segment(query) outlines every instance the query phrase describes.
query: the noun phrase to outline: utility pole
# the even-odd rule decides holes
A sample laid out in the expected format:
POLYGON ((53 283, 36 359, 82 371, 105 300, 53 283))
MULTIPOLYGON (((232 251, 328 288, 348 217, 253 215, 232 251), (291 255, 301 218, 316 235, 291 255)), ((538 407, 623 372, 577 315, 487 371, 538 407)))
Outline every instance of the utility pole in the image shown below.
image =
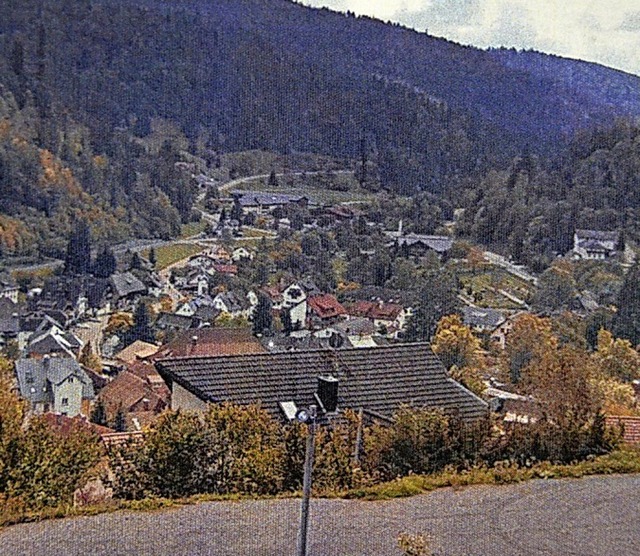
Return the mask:
POLYGON ((297 418, 300 422, 307 423, 308 427, 308 432, 306 444, 303 485, 303 495, 301 505, 301 517, 296 556, 307 556, 307 540, 309 513, 309 506, 311 493, 313 465, 314 457, 317 408, 315 405, 311 405, 308 410, 300 409, 297 414, 297 418))

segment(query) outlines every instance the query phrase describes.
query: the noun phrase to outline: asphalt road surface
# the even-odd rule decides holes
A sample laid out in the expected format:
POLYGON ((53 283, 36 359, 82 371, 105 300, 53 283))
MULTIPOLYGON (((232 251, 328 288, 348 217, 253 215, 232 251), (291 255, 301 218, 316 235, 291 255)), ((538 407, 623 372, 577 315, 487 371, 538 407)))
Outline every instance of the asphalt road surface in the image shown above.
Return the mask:
MULTIPOLYGON (((640 510, 640 476, 612 476, 558 481, 537 481, 504 487, 489 486, 471 487, 457 491, 445 489, 421 496, 382 502, 335 500, 312 500, 309 556, 400 556, 395 539, 400 531, 431 534, 437 554, 445 556, 629 556, 640 555, 640 531, 638 525, 640 510)), ((202 556, 225 555, 294 556, 300 500, 282 500, 207 503, 153 513, 119 513, 14 526, 0 532, 0 553, 4 556, 103 556, 202 556)))

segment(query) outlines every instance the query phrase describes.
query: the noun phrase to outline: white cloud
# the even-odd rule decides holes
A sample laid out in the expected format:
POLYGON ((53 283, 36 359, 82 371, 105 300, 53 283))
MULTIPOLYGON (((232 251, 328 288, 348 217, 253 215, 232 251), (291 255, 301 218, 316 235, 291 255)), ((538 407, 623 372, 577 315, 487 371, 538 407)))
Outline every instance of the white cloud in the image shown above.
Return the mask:
POLYGON ((401 23, 456 41, 481 47, 496 46, 531 48, 545 52, 602 63, 640 75, 640 7, 637 0, 301 0, 308 5, 324 6, 343 11, 351 11, 401 23))

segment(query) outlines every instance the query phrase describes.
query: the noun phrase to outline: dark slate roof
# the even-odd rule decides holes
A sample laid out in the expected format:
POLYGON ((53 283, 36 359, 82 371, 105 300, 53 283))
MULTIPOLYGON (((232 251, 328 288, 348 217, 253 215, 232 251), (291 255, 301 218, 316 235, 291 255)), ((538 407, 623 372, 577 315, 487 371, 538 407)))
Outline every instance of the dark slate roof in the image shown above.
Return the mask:
POLYGON ((179 330, 186 330, 197 327, 199 323, 199 319, 189 316, 165 312, 161 312, 155 324, 155 326, 162 329, 169 328, 179 330))
POLYGON ((619 232, 615 231, 607 231, 593 230, 577 229, 575 232, 577 236, 578 240, 585 240, 608 241, 612 241, 617 242, 619 238, 619 232))
POLYGON ((20 330, 20 317, 24 311, 24 306, 16 303, 7 298, 0 298, 0 334, 17 334, 20 330))
POLYGON ((453 244, 453 238, 446 236, 425 235, 413 233, 397 237, 396 241, 399 246, 406 245, 410 247, 416 245, 424 246, 437 252, 438 253, 443 253, 451 249, 453 244))
POLYGON ((231 194, 238 199, 238 201, 242 207, 259 206, 267 206, 286 205, 290 203, 297 203, 308 198, 304 196, 274 193, 269 193, 246 191, 235 191, 231 194))
POLYGON ((318 375, 330 375, 339 379, 339 408, 364 409, 369 414, 391 419, 395 411, 404 403, 418 407, 437 408, 452 412, 459 411, 463 418, 472 419, 485 415, 487 404, 448 376, 443 366, 425 342, 370 348, 327 349, 230 356, 166 359, 158 361, 158 370, 169 385, 173 380, 203 400, 214 402, 228 401, 240 404, 259 403, 274 415, 281 415, 278 402, 293 401, 299 408, 314 403, 318 375))
POLYGON ((126 297, 133 294, 144 294, 147 290, 146 286, 130 272, 126 272, 122 273, 116 273, 111 276, 110 280, 115 292, 118 297, 126 297))
POLYGON ((75 359, 63 357, 52 357, 40 359, 19 359, 15 364, 17 378, 21 396, 33 402, 49 401, 51 384, 59 384, 70 375, 76 376, 82 383, 82 398, 87 399, 93 399, 95 395, 92 381, 75 359))
POLYGON ((501 311, 495 309, 471 307, 464 307, 461 309, 463 316, 463 321, 465 325, 470 326, 481 327, 487 329, 494 329, 501 325, 506 319, 505 314, 501 311))

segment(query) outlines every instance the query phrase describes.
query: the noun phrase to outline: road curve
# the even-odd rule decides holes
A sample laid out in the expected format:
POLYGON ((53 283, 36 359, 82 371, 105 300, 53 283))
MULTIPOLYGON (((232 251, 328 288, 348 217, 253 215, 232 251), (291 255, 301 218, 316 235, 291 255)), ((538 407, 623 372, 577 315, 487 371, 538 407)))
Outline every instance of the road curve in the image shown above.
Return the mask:
MULTIPOLYGON (((312 500, 309 556, 400 556, 395 541, 399 531, 428 533, 433 536, 436 554, 443 556, 627 556, 640 554, 640 532, 636 521, 640 511, 640 476, 611 476, 568 480, 536 481, 508 486, 479 486, 460 490, 444 489, 423 496, 380 502, 337 500, 312 500)), ((215 556, 221 555, 286 556, 294 554, 299 511, 299 500, 277 500, 207 503, 154 513, 119 513, 14 526, 0 532, 0 553, 4 556, 215 556)))

